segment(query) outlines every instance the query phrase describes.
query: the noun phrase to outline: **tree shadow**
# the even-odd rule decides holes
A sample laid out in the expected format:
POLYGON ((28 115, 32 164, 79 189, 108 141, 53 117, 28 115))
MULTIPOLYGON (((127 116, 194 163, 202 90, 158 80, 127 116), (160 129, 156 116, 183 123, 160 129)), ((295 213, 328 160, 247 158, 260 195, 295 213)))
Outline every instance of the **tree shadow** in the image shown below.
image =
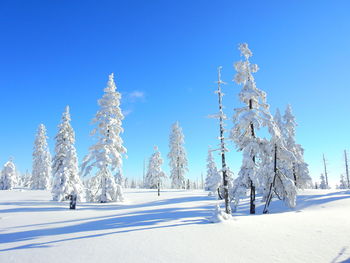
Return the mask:
POLYGON ((350 258, 340 261, 339 261, 342 256, 343 256, 346 251, 348 247, 343 247, 338 254, 331 262, 332 263, 348 263, 350 262, 350 258))
MULTIPOLYGON (((299 212, 303 209, 314 206, 318 206, 339 200, 346 199, 350 198, 350 191, 341 191, 339 192, 334 192, 325 194, 305 195, 301 194, 297 196, 297 204, 295 208, 290 208, 285 205, 283 201, 276 198, 273 199, 269 207, 269 214, 283 213, 292 211, 299 212)), ((249 212, 250 205, 248 199, 244 199, 240 204, 237 210, 237 212, 233 215, 238 216, 245 216, 250 215, 249 212)), ((265 202, 261 202, 261 195, 257 195, 256 200, 256 216, 261 215, 265 206, 265 202)))
MULTIPOLYGON (((60 242, 85 238, 91 238, 119 233, 132 232, 150 229, 176 227, 186 225, 209 223, 205 218, 210 216, 210 206, 201 206, 203 207, 189 208, 164 208, 133 212, 126 214, 102 217, 99 219, 80 223, 72 225, 42 229, 29 230, 10 233, 0 234, 0 243, 10 243, 33 240, 41 237, 58 236, 68 234, 76 234, 81 236, 71 238, 67 238, 54 241, 29 244, 0 250, 0 251, 4 251, 37 247, 46 247, 50 244, 60 242), (118 230, 113 232, 89 235, 82 235, 85 233, 100 231, 105 231, 107 230, 118 230), (171 222, 176 221, 175 224, 171 222)), ((76 220, 81 221, 88 219, 76 220)), ((66 221, 55 223, 58 224, 66 221)))

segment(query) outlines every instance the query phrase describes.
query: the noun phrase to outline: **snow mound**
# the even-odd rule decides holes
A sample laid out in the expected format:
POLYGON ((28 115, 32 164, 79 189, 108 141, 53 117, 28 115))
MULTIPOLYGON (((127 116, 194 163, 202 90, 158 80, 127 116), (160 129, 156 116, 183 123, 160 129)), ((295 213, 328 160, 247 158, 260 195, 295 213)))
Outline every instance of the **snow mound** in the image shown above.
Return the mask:
POLYGON ((217 204, 213 213, 212 217, 209 218, 209 221, 213 223, 216 223, 225 222, 233 219, 232 215, 228 214, 221 209, 219 205, 220 204, 217 204))

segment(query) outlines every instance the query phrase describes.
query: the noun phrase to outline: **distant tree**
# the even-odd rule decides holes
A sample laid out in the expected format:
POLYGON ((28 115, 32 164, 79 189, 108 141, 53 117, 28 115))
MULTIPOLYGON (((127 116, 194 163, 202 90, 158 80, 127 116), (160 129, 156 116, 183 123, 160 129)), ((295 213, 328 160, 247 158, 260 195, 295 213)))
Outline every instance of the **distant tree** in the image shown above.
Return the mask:
POLYGON ((340 182, 338 188, 341 189, 345 189, 349 188, 347 186, 347 182, 343 174, 341 174, 340 177, 340 182))
POLYGON ((68 105, 66 108, 62 116, 61 122, 58 126, 58 132, 55 138, 55 154, 52 160, 52 166, 53 184, 51 189, 53 200, 60 201, 68 200, 70 195, 74 194, 77 198, 77 201, 85 201, 85 194, 84 187, 80 179, 78 169, 78 160, 76 150, 74 145, 75 141, 75 133, 70 123, 71 119, 68 105))
POLYGON ((124 188, 129 188, 129 181, 127 177, 124 179, 124 188))
POLYGON ((29 188, 31 187, 31 176, 32 178, 31 174, 30 174, 27 169, 26 172, 23 176, 22 181, 22 187, 29 188))
POLYGON ((36 189, 45 190, 50 188, 51 170, 51 157, 48 146, 47 141, 46 129, 44 125, 40 123, 34 143, 33 160, 32 174, 31 185, 30 183, 32 189, 36 189))
POLYGON ((131 184, 130 188, 131 187, 133 189, 137 187, 135 180, 136 179, 132 179, 131 184))
POLYGON ((209 147, 208 151, 207 164, 207 174, 205 182, 205 190, 208 191, 209 191, 209 195, 217 195, 217 192, 219 188, 222 183, 222 177, 217 168, 212 154, 212 151, 209 147))
POLYGON ((319 185, 319 188, 322 189, 328 189, 328 187, 325 180, 325 177, 322 173, 320 177, 321 181, 319 185))
POLYGON ((302 189, 306 188, 310 186, 312 181, 309 172, 307 163, 304 160, 304 150, 301 145, 296 143, 295 138, 295 127, 297 126, 294 115, 293 116, 291 105, 287 105, 283 118, 284 122, 283 127, 281 130, 283 136, 286 143, 286 147, 289 151, 293 153, 295 159, 292 163, 293 179, 297 187, 302 189))
POLYGON ((191 188, 191 183, 189 179, 187 179, 186 188, 188 190, 189 190, 193 187, 194 189, 193 185, 191 188))
POLYGON ((323 159, 324 169, 324 173, 325 181, 326 189, 330 188, 329 187, 328 180, 328 176, 327 165, 325 156, 323 153, 323 159))
POLYGON ((123 175, 121 170, 117 170, 117 171, 114 176, 116 183, 120 185, 125 185, 125 179, 123 175))
POLYGON ((346 183, 347 187, 345 187, 350 189, 350 179, 349 172, 348 163, 347 152, 348 151, 344 150, 345 165, 346 171, 346 183))
POLYGON ((124 117, 121 111, 120 106, 121 94, 117 92, 113 73, 109 75, 109 80, 105 89, 103 97, 98 102, 100 108, 92 122, 96 124, 96 128, 92 131, 92 135, 96 135, 97 139, 96 143, 90 147, 88 155, 84 159, 82 165, 82 174, 85 176, 89 174, 94 167, 97 171, 96 175, 88 181, 89 190, 87 194, 91 201, 96 202, 121 201, 123 200, 122 185, 117 185, 112 174, 115 170, 121 171, 122 163, 122 155, 126 154, 127 150, 123 145, 123 141, 120 135, 123 131, 122 126, 122 121, 124 117))
POLYGON ((170 170, 171 186, 172 188, 185 189, 185 174, 188 170, 188 165, 186 153, 184 146, 184 136, 181 128, 177 122, 172 125, 171 133, 169 139, 169 144, 170 152, 168 153, 169 163, 171 171, 170 170))
POLYGON ((15 164, 13 162, 11 158, 10 160, 5 163, 1 172, 0 181, 0 190, 10 190, 14 188, 17 185, 18 181, 15 164))
POLYGON ((166 177, 165 173, 162 171, 161 166, 163 163, 160 152, 159 153, 158 148, 156 145, 154 148, 154 152, 150 158, 147 172, 145 180, 146 180, 146 186, 149 188, 154 189, 158 189, 158 197, 160 194, 160 189, 163 181, 166 177))

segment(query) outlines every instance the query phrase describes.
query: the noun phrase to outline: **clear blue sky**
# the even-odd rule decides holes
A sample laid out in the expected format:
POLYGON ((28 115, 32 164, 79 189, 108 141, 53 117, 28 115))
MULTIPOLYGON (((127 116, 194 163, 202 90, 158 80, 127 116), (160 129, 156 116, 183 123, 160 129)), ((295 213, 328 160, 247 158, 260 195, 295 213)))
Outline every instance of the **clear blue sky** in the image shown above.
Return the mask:
MULTIPOLYGON (((237 96, 239 88, 232 80, 234 73, 232 63, 240 59, 237 47, 240 42, 247 42, 254 53, 252 62, 259 64, 260 70, 256 75, 257 86, 267 92, 272 112, 278 107, 284 110, 286 104, 291 103, 298 123, 297 140, 305 149, 305 159, 309 163, 312 176, 317 179, 322 170, 322 153, 326 154, 329 163, 330 179, 336 181, 344 170, 342 150, 350 148, 349 66, 350 56, 350 40, 349 1, 125 1, 21 1, 13 0, 0 2, 0 81, 1 97, 0 162, 4 163, 12 155, 20 171, 31 170, 31 156, 35 131, 39 123, 43 123, 48 127, 49 144, 52 152, 54 144, 53 139, 65 105, 70 105, 77 142, 76 146, 81 160, 94 140, 88 135, 92 128, 90 122, 97 109, 97 101, 102 95, 109 73, 115 72, 118 90, 123 94, 122 108, 127 115, 123 124, 125 131, 123 135, 129 158, 125 161, 124 172, 127 177, 141 177, 144 157, 148 158, 153 150, 153 145, 158 145, 164 158, 168 151, 168 138, 171 124, 178 120, 185 134, 191 179, 199 177, 201 172, 205 173, 207 146, 216 144, 217 128, 216 121, 205 117, 217 111, 217 99, 214 93, 217 66, 223 65, 223 80, 228 83, 224 88, 227 95, 224 99, 226 113, 230 118, 228 128, 232 127, 231 117, 235 107, 240 107, 237 96)), ((241 160, 230 143, 229 166, 237 173, 241 160)), ((166 159, 164 169, 168 171, 166 159)))

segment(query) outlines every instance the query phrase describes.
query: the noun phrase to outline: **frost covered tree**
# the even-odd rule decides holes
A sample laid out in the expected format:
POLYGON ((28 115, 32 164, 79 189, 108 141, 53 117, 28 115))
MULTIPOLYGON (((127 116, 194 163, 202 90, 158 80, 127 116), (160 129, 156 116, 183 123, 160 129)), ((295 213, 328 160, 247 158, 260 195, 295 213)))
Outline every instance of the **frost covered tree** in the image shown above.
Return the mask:
POLYGON ((321 181, 319 185, 319 188, 322 189, 328 189, 328 187, 325 180, 325 177, 322 173, 320 177, 321 181))
POLYGON ((154 147, 154 152, 150 158, 149 161, 148 168, 145 179, 146 185, 147 188, 156 189, 158 189, 158 197, 160 194, 160 189, 163 182, 163 181, 166 177, 165 173, 162 170, 161 165, 163 164, 163 160, 157 146, 154 147))
POLYGON ((44 125, 40 124, 37 132, 34 144, 33 158, 32 171, 31 185, 31 189, 36 189, 45 190, 50 188, 51 170, 51 157, 48 146, 47 141, 46 129, 44 125))
POLYGON ((292 164, 293 178, 295 185, 299 188, 305 188, 310 186, 312 181, 309 172, 307 163, 304 160, 304 150, 301 145, 296 143, 295 138, 295 128, 297 125, 294 115, 293 116, 291 105, 287 105, 283 118, 284 122, 281 131, 284 138, 287 149, 292 152, 295 158, 292 164))
POLYGON ((209 196, 218 194, 217 193, 218 189, 222 183, 222 179, 221 175, 218 170, 216 165, 212 154, 212 151, 209 147, 208 151, 207 162, 207 174, 205 182, 205 190, 209 192, 209 196))
POLYGON ((78 160, 76 150, 74 145, 75 141, 75 133, 70 123, 71 121, 69 106, 67 106, 62 116, 61 122, 58 126, 58 132, 55 138, 55 154, 52 160, 52 166, 53 184, 51 189, 53 200, 60 201, 68 200, 69 195, 73 194, 77 196, 77 201, 81 202, 85 200, 85 196, 84 187, 80 179, 78 169, 78 160))
POLYGON ((124 177, 121 170, 117 170, 117 171, 114 176, 115 178, 116 183, 120 185, 124 185, 125 183, 126 178, 124 178, 124 177))
POLYGON ((345 165, 346 173, 346 183, 347 187, 345 187, 350 189, 350 179, 349 174, 348 163, 347 152, 348 151, 344 150, 345 165))
POLYGON ((14 188, 17 185, 18 181, 15 164, 13 162, 11 158, 10 160, 5 163, 1 172, 0 181, 0 190, 10 190, 14 188))
POLYGON ((87 195, 90 201, 96 202, 123 201, 122 186, 116 183, 112 173, 118 170, 121 172, 122 164, 122 157, 127 151, 123 145, 123 141, 120 135, 123 131, 122 124, 124 117, 121 111, 120 106, 121 94, 117 92, 113 73, 109 75, 109 80, 105 89, 103 97, 98 102, 100 108, 93 119, 93 123, 96 124, 96 128, 91 133, 97 137, 97 142, 89 148, 89 153, 84 159, 82 165, 82 172, 83 176, 89 175, 94 168, 96 171, 96 175, 87 182, 87 186, 89 187, 87 195))
POLYGON ((31 180, 31 175, 28 171, 27 169, 25 173, 22 177, 23 177, 22 180, 22 187, 29 188, 30 188, 31 180))
POLYGON ((338 188, 339 189, 347 189, 348 187, 347 188, 347 183, 343 174, 341 174, 340 178, 340 182, 338 188))
POLYGON ((132 179, 131 184, 130 188, 131 187, 133 189, 137 187, 135 180, 136 179, 132 179))
POLYGON ((235 143, 238 150, 243 152, 243 158, 241 167, 235 182, 234 199, 238 199, 245 196, 247 189, 250 189, 250 213, 255 215, 255 202, 256 188, 260 186, 260 182, 258 176, 259 165, 258 161, 259 155, 263 155, 265 142, 258 137, 256 133, 260 128, 268 126, 273 120, 269 110, 269 106, 266 101, 266 93, 258 89, 252 74, 258 71, 258 65, 250 63, 249 58, 253 55, 246 43, 239 45, 240 54, 246 59, 233 64, 237 72, 233 80, 242 86, 239 96, 240 101, 246 106, 235 109, 235 114, 233 118, 234 122, 234 126, 230 136, 235 143))
POLYGON ((171 171, 170 170, 171 186, 172 188, 183 189, 185 188, 185 174, 188 170, 188 165, 186 153, 184 146, 184 136, 181 128, 177 122, 172 125, 171 133, 169 139, 169 144, 170 152, 168 153, 169 163, 171 171))

